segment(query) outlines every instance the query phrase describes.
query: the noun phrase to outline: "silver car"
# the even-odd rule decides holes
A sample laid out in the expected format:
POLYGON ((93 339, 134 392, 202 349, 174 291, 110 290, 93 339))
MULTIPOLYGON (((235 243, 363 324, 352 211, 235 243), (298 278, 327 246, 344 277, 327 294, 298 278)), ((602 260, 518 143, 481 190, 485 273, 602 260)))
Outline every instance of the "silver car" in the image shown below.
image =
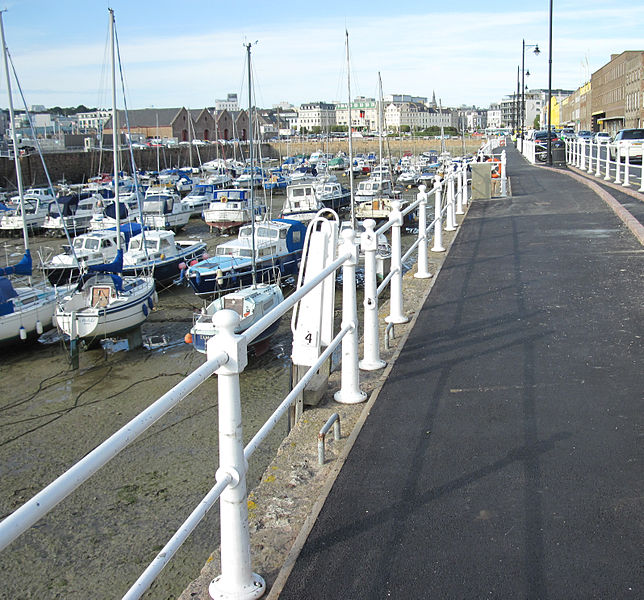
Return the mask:
POLYGON ((629 162, 642 162, 642 147, 644 143, 644 129, 640 128, 631 128, 618 131, 609 149, 610 157, 614 161, 617 155, 617 151, 619 148, 620 161, 624 161, 627 154, 629 158, 629 162))

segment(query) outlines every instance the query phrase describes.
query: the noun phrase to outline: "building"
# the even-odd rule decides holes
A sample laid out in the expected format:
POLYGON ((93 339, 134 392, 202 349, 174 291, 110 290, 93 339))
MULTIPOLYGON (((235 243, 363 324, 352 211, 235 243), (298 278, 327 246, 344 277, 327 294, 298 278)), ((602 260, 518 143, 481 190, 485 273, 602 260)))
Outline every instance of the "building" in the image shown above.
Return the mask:
MULTIPOLYGON (((183 108, 157 108, 128 110, 127 114, 129 123, 129 129, 131 133, 147 138, 173 139, 179 141, 189 141, 191 137, 189 112, 183 108)), ((127 128, 124 111, 119 110, 117 114, 119 129, 123 134, 127 133, 127 128)), ((103 133, 108 136, 112 134, 113 128, 111 113, 104 125, 103 133)))
POLYGON ((588 82, 576 90, 570 95, 562 100, 560 106, 560 122, 562 126, 572 127, 577 131, 586 130, 590 130, 591 126, 591 83, 588 82))
POLYGON ((644 71, 644 51, 625 51, 620 54, 613 54, 609 62, 591 75, 591 117, 589 129, 593 131, 605 130, 613 133, 623 128, 635 128, 642 127, 644 120, 643 96, 644 92, 644 80, 642 76, 644 71))
POLYGON ((83 133, 96 133, 102 130, 103 126, 111 118, 111 111, 105 110, 98 110, 90 112, 77 114, 78 124, 79 131, 83 133))
MULTIPOLYGON (((378 131, 379 118, 378 114, 379 110, 379 102, 372 98, 360 97, 356 97, 351 103, 351 109, 352 129, 357 131, 374 132, 378 131)), ((345 103, 336 103, 335 114, 336 124, 347 127, 348 129, 349 110, 349 106, 346 101, 345 103)))
POLYGON ((298 110, 298 115, 295 127, 297 131, 311 131, 315 128, 323 132, 328 131, 332 126, 336 125, 336 105, 320 101, 302 104, 298 110))
POLYGON ((431 108, 422 103, 406 102, 401 104, 393 103, 388 104, 385 109, 385 123, 388 131, 392 131, 399 132, 407 128, 411 131, 423 131, 433 127, 448 127, 453 126, 451 111, 431 108))
POLYGON ((239 106, 238 97, 236 93, 227 93, 227 99, 215 99, 215 111, 219 112, 224 110, 233 111, 239 111, 239 106))
POLYGON ((503 123, 502 114, 502 109, 500 104, 492 103, 489 108, 486 112, 486 119, 487 123, 486 127, 489 129, 500 129, 508 126, 509 124, 503 123))

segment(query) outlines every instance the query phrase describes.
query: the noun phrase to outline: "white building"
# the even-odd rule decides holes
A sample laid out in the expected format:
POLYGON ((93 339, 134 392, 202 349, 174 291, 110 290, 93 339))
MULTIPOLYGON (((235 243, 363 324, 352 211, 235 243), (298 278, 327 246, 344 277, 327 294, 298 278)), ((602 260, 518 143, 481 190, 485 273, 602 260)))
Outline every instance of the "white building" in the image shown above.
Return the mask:
POLYGON ((401 127, 407 126, 412 130, 423 130, 433 127, 448 127, 452 125, 452 120, 450 112, 429 108, 424 104, 411 102, 399 104, 391 103, 385 107, 385 120, 386 126, 389 131, 400 131, 401 127))
POLYGON ((298 115, 296 123, 296 130, 306 129, 308 131, 315 127, 319 128, 323 131, 327 131, 332 126, 336 125, 336 108, 334 104, 326 103, 322 101, 302 104, 298 110, 298 115))
POLYGON ((487 125, 487 129, 499 129, 505 126, 502 120, 502 110, 500 104, 492 103, 487 111, 487 117, 486 115, 487 125))
POLYGON ((79 113, 76 115, 78 120, 78 127, 80 132, 99 131, 111 116, 111 111, 105 110, 98 110, 93 112, 83 113, 79 113))
MULTIPOLYGON (((374 98, 356 97, 351 104, 351 116, 353 129, 357 130, 374 132, 378 130, 379 117, 378 116, 379 104, 374 98)), ((348 127, 348 102, 336 104, 335 116, 336 120, 336 124, 348 127)))
POLYGON ((227 99, 215 99, 215 109, 217 112, 225 110, 232 111, 238 111, 239 109, 238 97, 236 93, 227 93, 227 99))

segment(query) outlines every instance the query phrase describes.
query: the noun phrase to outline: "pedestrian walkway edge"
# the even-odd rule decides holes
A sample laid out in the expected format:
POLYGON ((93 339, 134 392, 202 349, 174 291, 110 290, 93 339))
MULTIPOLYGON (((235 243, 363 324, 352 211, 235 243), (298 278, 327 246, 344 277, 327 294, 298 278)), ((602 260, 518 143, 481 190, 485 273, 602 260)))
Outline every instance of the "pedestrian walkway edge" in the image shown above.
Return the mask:
MULTIPOLYGON (((420 313, 419 309, 414 314, 404 335, 387 365, 383 374, 364 407, 340 455, 330 469, 323 487, 308 516, 304 522, 283 565, 278 574, 265 600, 277 600, 287 581, 324 504, 357 438, 391 371, 404 347, 420 313)), ((431 291, 445 262, 443 260, 435 271, 427 289, 418 306, 423 306, 431 291)), ((470 200, 455 233, 445 253, 445 257, 456 240, 469 211, 472 201, 470 200)))
MULTIPOLYGON (((644 226, 612 196, 595 182, 591 180, 579 173, 569 170, 564 170, 552 167, 544 166, 544 168, 553 172, 562 173, 582 183, 594 191, 613 211, 624 223, 643 246, 644 244, 644 226)), ((639 199, 640 195, 624 187, 624 192, 639 199)))

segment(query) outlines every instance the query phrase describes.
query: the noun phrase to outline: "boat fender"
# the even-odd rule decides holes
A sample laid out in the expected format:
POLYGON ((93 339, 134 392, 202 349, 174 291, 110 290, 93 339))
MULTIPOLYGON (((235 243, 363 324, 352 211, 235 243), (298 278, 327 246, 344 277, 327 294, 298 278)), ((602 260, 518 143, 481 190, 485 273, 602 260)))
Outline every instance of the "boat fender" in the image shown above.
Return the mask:
POLYGON ((222 196, 221 198, 220 196, 220 202, 225 203, 227 202, 228 198, 226 196, 222 196))
POLYGON ((217 276, 216 281, 218 286, 222 288, 224 281, 224 275, 222 270, 218 269, 216 273, 217 276))
POLYGON ((180 262, 178 265, 178 267, 180 271, 184 271, 185 270, 187 266, 185 262, 180 262))
POLYGON ((150 309, 153 309, 154 307, 154 302, 152 298, 153 297, 149 297, 147 302, 150 309))
POLYGON ((198 261, 196 260, 198 259, 194 259, 190 261, 189 265, 192 266, 196 265, 198 261))
POLYGON ((184 337, 184 342, 187 344, 192 344, 193 342, 193 338, 191 333, 187 333, 184 337))
POLYGON ((19 336, 21 340, 25 340, 27 339, 27 335, 26 330, 22 325, 19 329, 19 336))
POLYGON ((205 251, 202 255, 202 260, 207 260, 209 258, 209 254, 206 252, 205 251))
POLYGON ((160 259, 163 260, 165 259, 165 254, 162 253, 160 256, 160 259))
POLYGON ((148 317, 148 308, 146 304, 143 304, 142 307, 142 309, 144 316, 148 317))

